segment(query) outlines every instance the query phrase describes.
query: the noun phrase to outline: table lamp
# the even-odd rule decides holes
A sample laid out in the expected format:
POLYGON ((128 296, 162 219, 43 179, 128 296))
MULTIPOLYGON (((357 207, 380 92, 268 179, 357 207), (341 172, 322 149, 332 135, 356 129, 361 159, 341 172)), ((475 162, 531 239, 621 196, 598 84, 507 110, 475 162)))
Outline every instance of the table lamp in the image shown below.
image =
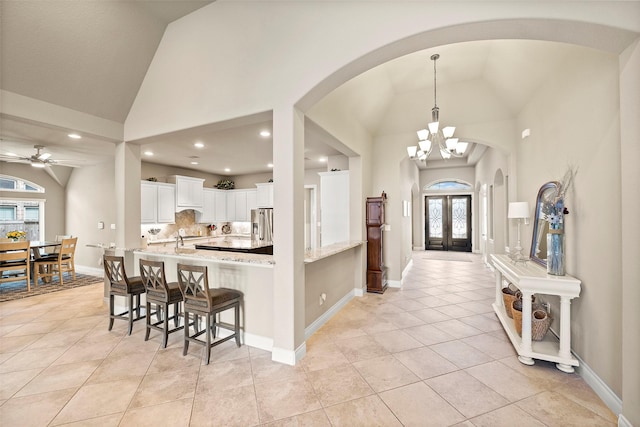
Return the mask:
POLYGON ((520 229, 521 220, 529 218, 529 202, 510 202, 508 208, 508 219, 517 219, 517 244, 515 248, 515 253, 511 254, 512 260, 516 262, 519 261, 526 261, 527 259, 522 252, 520 229))

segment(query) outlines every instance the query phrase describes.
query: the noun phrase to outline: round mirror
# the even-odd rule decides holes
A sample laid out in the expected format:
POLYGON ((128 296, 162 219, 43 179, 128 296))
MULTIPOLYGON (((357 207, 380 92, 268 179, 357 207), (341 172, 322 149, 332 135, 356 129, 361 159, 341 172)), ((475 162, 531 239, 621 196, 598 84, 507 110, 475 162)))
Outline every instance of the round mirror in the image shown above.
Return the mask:
POLYGON ((533 226, 533 233, 530 254, 530 259, 539 264, 546 267, 547 249, 546 237, 549 228, 549 224, 542 210, 545 201, 552 200, 560 191, 561 184, 555 180, 544 184, 540 189, 537 196, 534 221, 533 226))

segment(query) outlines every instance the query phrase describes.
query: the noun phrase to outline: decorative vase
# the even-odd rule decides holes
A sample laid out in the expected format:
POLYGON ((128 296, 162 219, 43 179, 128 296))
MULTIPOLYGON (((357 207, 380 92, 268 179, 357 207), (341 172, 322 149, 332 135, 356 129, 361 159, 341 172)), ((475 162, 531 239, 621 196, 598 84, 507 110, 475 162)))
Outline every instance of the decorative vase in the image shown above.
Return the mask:
POLYGON ((560 276, 565 274, 565 237, 563 229, 550 229, 547 235, 547 274, 556 275, 560 276))

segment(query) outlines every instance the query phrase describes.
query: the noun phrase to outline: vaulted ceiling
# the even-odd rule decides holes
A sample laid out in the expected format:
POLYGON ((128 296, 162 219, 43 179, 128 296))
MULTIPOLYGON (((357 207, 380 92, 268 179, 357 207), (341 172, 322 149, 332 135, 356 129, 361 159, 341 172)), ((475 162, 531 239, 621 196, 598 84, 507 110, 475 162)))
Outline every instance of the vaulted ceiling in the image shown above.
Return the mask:
MULTIPOLYGON (((119 1, 38 1, 1 0, 0 4, 1 44, 1 90, 64 107, 122 124, 126 118, 168 23, 212 2, 185 0, 150 1, 129 0, 119 1)), ((442 117, 453 123, 482 120, 482 114, 496 114, 513 117, 542 82, 574 47, 557 43, 514 40, 501 40, 453 44, 404 56, 379 66, 351 80, 328 96, 323 102, 331 102, 357 120, 374 136, 416 131, 426 125, 433 102, 433 66, 429 58, 435 51, 441 55, 438 65, 438 99, 442 117), (446 91, 453 87, 466 88, 479 86, 500 100, 500 111, 484 112, 464 108, 464 102, 454 103, 446 91)), ((34 143, 43 145, 58 158, 68 159, 70 165, 92 164, 113 155, 113 140, 89 135, 79 144, 66 138, 69 130, 54 122, 33 122, 3 115, 0 131, 2 152, 12 151, 22 155, 32 155, 34 143)), ((222 174, 224 165, 217 160, 225 156, 231 159, 233 151, 227 146, 240 139, 248 144, 251 138, 246 127, 239 127, 236 134, 227 127, 222 132, 215 126, 183 134, 177 133, 143 141, 143 148, 155 151, 157 155, 150 161, 222 174), (208 156, 203 152, 194 152, 193 144, 197 139, 217 147, 204 167, 190 165, 191 156, 208 156)), ((263 171, 270 159, 266 155, 251 161, 243 156, 230 162, 243 165, 244 169, 232 166, 237 174, 263 171)), ((323 135, 315 133, 309 137, 309 157, 320 155, 323 135)), ((270 125, 261 118, 251 123, 252 131, 270 125)), ((256 133, 253 143, 265 144, 256 133)), ((328 156, 337 153, 334 149, 326 148, 328 156)))

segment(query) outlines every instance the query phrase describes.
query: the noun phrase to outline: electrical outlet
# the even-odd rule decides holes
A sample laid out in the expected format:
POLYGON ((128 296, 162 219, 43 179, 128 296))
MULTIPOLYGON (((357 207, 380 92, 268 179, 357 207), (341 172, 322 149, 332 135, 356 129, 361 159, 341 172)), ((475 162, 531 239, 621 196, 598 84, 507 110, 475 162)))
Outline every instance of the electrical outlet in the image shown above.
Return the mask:
POLYGON ((116 224, 111 224, 110 226, 111 230, 116 230, 116 224))
POLYGON ((98 221, 98 229, 104 229, 104 222, 100 221, 99 223, 98 221))

